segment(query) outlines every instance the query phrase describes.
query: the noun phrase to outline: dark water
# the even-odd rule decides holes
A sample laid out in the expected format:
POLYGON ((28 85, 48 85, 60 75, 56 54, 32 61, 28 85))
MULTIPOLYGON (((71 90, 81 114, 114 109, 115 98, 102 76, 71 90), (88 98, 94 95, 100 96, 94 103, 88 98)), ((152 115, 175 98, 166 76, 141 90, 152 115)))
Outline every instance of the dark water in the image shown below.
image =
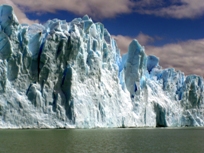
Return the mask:
POLYGON ((180 128, 176 129, 92 129, 82 130, 78 129, 56 130, 0 130, 0 153, 144 153, 142 152, 151 153, 204 153, 204 128, 180 128))

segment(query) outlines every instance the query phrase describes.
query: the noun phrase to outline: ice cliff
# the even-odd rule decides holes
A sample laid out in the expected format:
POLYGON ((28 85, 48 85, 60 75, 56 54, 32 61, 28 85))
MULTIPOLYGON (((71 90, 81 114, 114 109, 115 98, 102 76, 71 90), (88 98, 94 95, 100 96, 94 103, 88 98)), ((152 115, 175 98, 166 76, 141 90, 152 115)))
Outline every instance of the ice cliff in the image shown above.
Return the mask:
POLYGON ((1 5, 0 8, 0 128, 83 128, 106 127, 154 127, 159 126, 163 127, 198 126, 204 126, 204 87, 203 78, 195 75, 185 76, 183 73, 172 68, 164 69, 159 65, 159 59, 154 56, 145 54, 145 49, 135 39, 130 43, 128 53, 121 57, 120 52, 115 41, 101 23, 95 23, 86 15, 82 18, 77 18, 70 22, 56 19, 47 21, 44 25, 38 24, 28 25, 19 23, 13 11, 12 7, 5 5, 1 5))

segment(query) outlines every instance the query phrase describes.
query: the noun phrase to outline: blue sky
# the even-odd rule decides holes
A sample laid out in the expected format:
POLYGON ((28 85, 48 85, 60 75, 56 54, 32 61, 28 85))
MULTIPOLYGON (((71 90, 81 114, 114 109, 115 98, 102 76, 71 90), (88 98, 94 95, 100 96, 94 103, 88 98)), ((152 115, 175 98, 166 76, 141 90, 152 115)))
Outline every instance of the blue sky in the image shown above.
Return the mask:
POLYGON ((192 73, 204 76, 204 5, 203 0, 126 0, 79 0, 58 0, 57 2, 54 0, 45 1, 41 0, 18 0, 0 0, 0 4, 7 4, 12 5, 20 22, 23 23, 25 22, 31 24, 34 22, 43 23, 50 19, 57 18, 64 20, 68 22, 77 17, 83 17, 83 15, 87 14, 96 22, 102 22, 113 37, 117 40, 119 48, 121 49, 121 54, 127 52, 128 46, 132 39, 138 39, 141 44, 145 47, 147 54, 154 54, 160 58, 160 65, 165 68, 168 67, 174 67, 178 70, 185 72, 185 74, 192 74, 192 73))

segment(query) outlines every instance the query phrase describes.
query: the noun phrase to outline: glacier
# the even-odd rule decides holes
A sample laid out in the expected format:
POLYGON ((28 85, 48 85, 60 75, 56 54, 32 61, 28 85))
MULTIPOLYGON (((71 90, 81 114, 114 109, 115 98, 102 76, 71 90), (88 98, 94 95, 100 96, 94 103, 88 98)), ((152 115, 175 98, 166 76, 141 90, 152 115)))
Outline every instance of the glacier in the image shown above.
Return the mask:
POLYGON ((127 53, 122 56, 116 42, 102 23, 94 23, 90 17, 86 15, 82 18, 77 18, 69 22, 62 20, 55 19, 47 21, 45 24, 19 24, 18 20, 11 6, 1 4, 0 9, 0 128, 87 128, 110 127, 172 127, 195 126, 204 126, 204 85, 202 77, 195 75, 185 76, 183 73, 172 68, 163 69, 159 64, 159 59, 153 55, 146 55, 144 47, 140 45, 137 40, 132 40, 129 46, 127 53))

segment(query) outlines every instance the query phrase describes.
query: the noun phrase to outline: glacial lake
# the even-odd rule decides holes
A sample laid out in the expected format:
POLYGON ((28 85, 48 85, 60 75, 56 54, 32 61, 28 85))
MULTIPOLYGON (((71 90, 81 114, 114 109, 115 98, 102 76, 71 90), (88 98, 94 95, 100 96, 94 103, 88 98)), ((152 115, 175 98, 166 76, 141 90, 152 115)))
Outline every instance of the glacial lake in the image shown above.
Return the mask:
POLYGON ((204 128, 157 128, 155 129, 151 128, 143 129, 137 128, 139 129, 61 129, 45 129, 35 130, 31 129, 15 130, 0 130, 0 153, 204 153, 204 128))

